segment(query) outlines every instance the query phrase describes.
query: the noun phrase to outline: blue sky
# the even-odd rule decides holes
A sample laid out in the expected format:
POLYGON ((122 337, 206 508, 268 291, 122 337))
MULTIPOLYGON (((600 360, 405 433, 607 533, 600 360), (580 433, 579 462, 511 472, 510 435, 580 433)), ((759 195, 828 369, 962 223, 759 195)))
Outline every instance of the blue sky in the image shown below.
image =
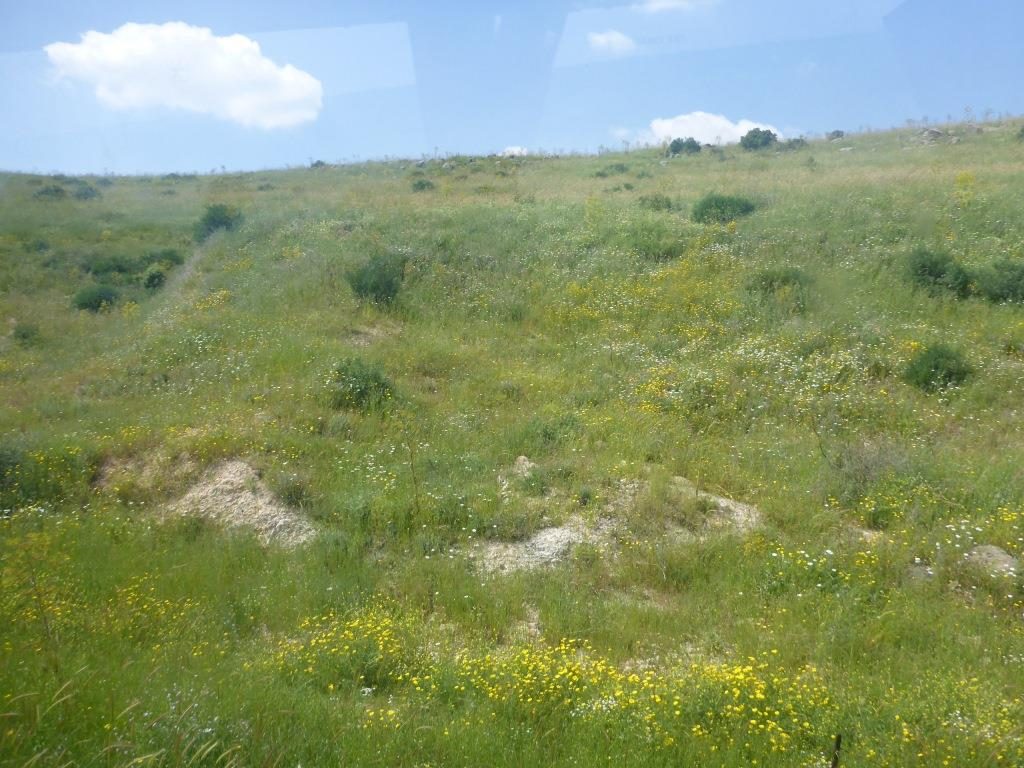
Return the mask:
POLYGON ((249 2, 105 0, 38 0, 32 3, 0 2, 0 169, 118 173, 252 169, 328 161, 449 153, 491 153, 514 147, 535 151, 582 151, 662 140, 684 131, 711 142, 732 142, 750 125, 767 125, 788 136, 901 125, 906 120, 961 118, 969 107, 975 115, 1024 113, 1023 3, 1018 0, 832 0, 621 0, 414 2, 410 0, 253 0, 249 2))

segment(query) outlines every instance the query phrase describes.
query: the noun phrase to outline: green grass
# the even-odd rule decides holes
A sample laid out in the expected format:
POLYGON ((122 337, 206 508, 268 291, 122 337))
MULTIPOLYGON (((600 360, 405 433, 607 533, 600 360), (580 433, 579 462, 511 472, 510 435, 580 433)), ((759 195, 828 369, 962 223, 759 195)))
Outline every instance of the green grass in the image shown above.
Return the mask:
POLYGON ((0 742, 0 765, 748 765, 827 766, 835 733, 843 733, 843 766, 1014 766, 1024 761, 1024 586, 1021 576, 993 579, 964 566, 962 553, 979 543, 1024 555, 1024 450, 1017 419, 1024 382, 1024 308, 919 288, 907 276, 907 257, 918 248, 944 254, 970 272, 1024 258, 1024 167, 1014 125, 1004 122, 951 146, 918 146, 909 131, 865 135, 785 153, 709 152, 664 164, 655 150, 597 157, 451 158, 411 171, 399 162, 213 176, 68 180, 0 175, 0 312, 10 327, 0 341, 0 742), (271 488, 316 523, 320 536, 308 547, 286 551, 196 520, 165 520, 159 512, 220 460, 239 457, 258 468, 271 488), (470 555, 481 542, 521 539, 577 513, 593 519, 612 510, 627 531, 607 551, 584 543, 553 570, 484 575, 470 555), (698 539, 664 535, 670 525, 698 531, 710 510, 668 492, 677 474, 714 493, 757 504, 765 519, 757 532, 698 539), (975 373, 955 387, 925 392, 903 379, 910 360, 939 343, 962 351, 975 373), (382 255, 402 264, 400 288, 380 303, 359 297, 349 279, 382 255), (754 200, 757 214, 726 223, 695 223, 685 213, 712 190, 754 200), (354 360, 355 392, 387 382, 387 407, 331 407, 337 364, 354 360), (120 289, 121 302, 101 313, 75 311, 71 298, 97 282, 97 269, 120 289), (241 214, 233 228, 194 234, 211 205, 241 214), (37 191, 88 186, 103 193, 85 200, 37 191), (505 479, 520 454, 538 464, 530 477, 505 479), (642 485, 634 505, 616 506, 624 482, 642 485), (159 291, 142 285, 151 263, 167 272, 159 291))

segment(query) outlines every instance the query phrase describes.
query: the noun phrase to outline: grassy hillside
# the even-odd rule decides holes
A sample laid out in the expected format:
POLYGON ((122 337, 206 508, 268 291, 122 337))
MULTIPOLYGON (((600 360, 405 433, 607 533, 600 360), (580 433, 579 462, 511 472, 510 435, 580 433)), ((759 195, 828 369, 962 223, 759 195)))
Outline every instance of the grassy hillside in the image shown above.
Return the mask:
POLYGON ((806 766, 828 766, 835 734, 843 733, 842 766, 1024 765, 1024 575, 966 557, 979 544, 1024 556, 1024 313, 1013 287, 1024 256, 1024 145, 1008 122, 927 145, 912 131, 866 135, 779 153, 729 150, 668 159, 653 151, 594 157, 461 158, 196 177, 82 179, 0 175, 0 643, 0 765, 806 766), (314 541, 290 548, 167 509, 229 459, 255 468, 279 505, 313 523, 314 541), (483 553, 567 523, 589 531, 557 564, 532 570, 488 571, 483 553), (711 507, 676 478, 761 511, 753 530, 709 527, 711 507), (692 207, 709 192, 747 197, 755 212, 719 223, 696 223, 692 207), (960 357, 962 377, 945 378, 917 359, 942 344, 960 357), (207 235, 198 224, 214 204, 242 218, 207 235), (920 269, 920 248, 945 268, 920 269))

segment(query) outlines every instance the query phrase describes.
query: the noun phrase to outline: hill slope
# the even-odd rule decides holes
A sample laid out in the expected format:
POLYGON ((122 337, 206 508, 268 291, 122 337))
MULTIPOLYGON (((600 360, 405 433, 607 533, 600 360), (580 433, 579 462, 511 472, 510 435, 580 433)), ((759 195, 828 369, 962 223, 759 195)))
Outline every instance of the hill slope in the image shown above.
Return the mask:
POLYGON ((1024 385, 1024 312, 1014 291, 1024 253, 1024 146, 1009 123, 929 143, 910 131, 860 136, 783 153, 717 152, 667 160, 653 151, 595 157, 464 158, 197 177, 82 179, 0 176, 0 310, 8 326, 0 360, 0 622, 3 645, 0 765, 371 764, 394 765, 828 765, 835 733, 844 734, 843 765, 1016 765, 1024 761, 1024 576, 1024 493, 1020 406, 1024 385), (692 220, 693 205, 710 192, 745 196, 754 213, 705 224, 692 220), (960 357, 953 366, 914 361, 941 344, 960 357), (210 234, 196 229, 215 204, 210 234))

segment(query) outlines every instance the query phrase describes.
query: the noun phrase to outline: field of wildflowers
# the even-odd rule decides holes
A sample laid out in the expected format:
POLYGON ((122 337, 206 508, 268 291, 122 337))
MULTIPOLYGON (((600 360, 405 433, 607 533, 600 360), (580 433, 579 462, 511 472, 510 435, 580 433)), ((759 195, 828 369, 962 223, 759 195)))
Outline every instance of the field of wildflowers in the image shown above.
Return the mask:
POLYGON ((1024 560, 1023 307, 926 291, 906 278, 914 249, 938 248, 971 269, 1024 258, 1024 158, 1010 121, 951 145, 922 146, 904 131, 850 137, 851 153, 817 141, 793 152, 671 158, 650 150, 602 157, 449 158, 416 168, 400 161, 231 175, 111 178, 99 200, 37 200, 46 176, 0 176, 0 311, 10 326, 0 345, 0 766, 498 765, 829 766, 835 734, 843 734, 842 766, 1024 766, 1024 571, 982 569, 970 553, 983 545, 1024 560), (294 549, 264 545, 252 534, 162 512, 220 461, 243 459, 280 498, 317 526, 316 540, 294 549), (548 569, 491 574, 478 565, 480 547, 529 537, 573 518, 595 526, 608 517, 622 523, 601 547, 582 542, 548 569), (153 292, 121 275, 127 301, 94 312, 75 310, 71 297, 96 281, 91 265, 106 255, 129 260, 163 248, 187 255, 153 292), (694 515, 661 489, 674 476, 761 509, 757 529, 705 537, 674 535, 694 515), (962 352, 972 372, 962 383, 925 392, 904 379, 918 352, 941 342, 962 352), (396 295, 384 303, 354 294, 349 276, 374 260, 404 264, 396 295), (756 212, 735 222, 699 224, 687 212, 710 192, 749 197, 756 212), (337 396, 339 366, 388 388, 370 407, 337 396), (195 225, 211 203, 242 211, 238 226, 194 242, 195 225), (517 476, 520 455, 534 467, 517 476))

